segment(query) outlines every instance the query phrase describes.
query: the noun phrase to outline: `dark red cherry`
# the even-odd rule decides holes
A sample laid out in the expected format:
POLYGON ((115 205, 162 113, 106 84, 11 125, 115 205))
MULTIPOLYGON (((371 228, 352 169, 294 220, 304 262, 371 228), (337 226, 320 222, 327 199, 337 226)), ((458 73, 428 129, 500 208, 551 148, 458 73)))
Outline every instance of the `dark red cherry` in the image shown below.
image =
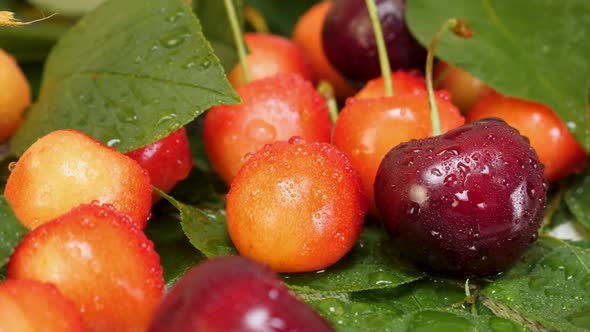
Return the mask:
POLYGON ((195 331, 245 331, 315 331, 320 332, 333 330, 321 316, 291 294, 275 273, 265 266, 242 256, 228 256, 208 260, 191 269, 172 289, 164 299, 156 313, 149 332, 168 331, 184 332, 195 331))
MULTIPOLYGON (((335 0, 326 17, 322 32, 322 42, 325 53, 331 64, 346 77, 351 80, 362 83, 381 75, 375 38, 366 5, 364 0, 335 0)), ((403 69, 423 68, 426 60, 426 51, 411 35, 405 22, 405 0, 375 0, 392 70, 403 69)))
POLYGON ((542 220, 547 185, 543 175, 543 167, 537 155, 526 139, 516 130, 498 118, 488 118, 462 126, 439 136, 404 143, 391 150, 385 157, 380 165, 374 185, 376 205, 384 224, 390 233, 398 235, 402 252, 426 271, 457 277, 484 276, 502 271, 519 258, 537 237, 537 232, 542 220))
MULTIPOLYGON (((141 148, 128 152, 126 155, 138 162, 149 174, 151 185, 152 185, 168 194, 177 184, 188 176, 193 166, 193 162, 190 150, 189 141, 185 127, 181 128, 161 139, 141 148)), ((152 203, 159 201, 162 197, 157 193, 153 191, 152 198, 152 203)))

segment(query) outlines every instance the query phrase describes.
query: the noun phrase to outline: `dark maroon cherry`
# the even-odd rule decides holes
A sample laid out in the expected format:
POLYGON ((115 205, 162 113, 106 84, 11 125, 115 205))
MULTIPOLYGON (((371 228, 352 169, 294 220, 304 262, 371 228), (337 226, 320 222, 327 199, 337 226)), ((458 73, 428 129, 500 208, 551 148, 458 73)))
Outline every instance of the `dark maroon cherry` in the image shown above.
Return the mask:
POLYGON ((488 118, 462 126, 439 136, 404 143, 391 150, 385 157, 380 165, 374 185, 376 205, 385 226, 391 234, 399 235, 401 251, 424 269, 430 272, 458 277, 483 276, 500 272, 516 261, 537 238, 537 231, 543 218, 546 190, 543 167, 527 139, 520 135, 518 131, 497 118, 488 118))
POLYGON ((149 331, 153 332, 166 331, 186 332, 193 331, 225 332, 238 331, 251 332, 276 331, 333 331, 326 321, 312 309, 289 293, 275 273, 265 266, 241 256, 227 256, 208 260, 191 269, 172 289, 164 299, 156 313, 149 331))
MULTIPOLYGON (((362 83, 381 75, 375 38, 366 5, 364 0, 334 0, 333 4, 326 17, 322 33, 323 48, 328 59, 344 76, 353 81, 362 83)), ((405 69, 423 68, 425 63, 426 51, 410 34, 406 24, 404 12, 405 0, 375 0, 392 70, 405 69)))

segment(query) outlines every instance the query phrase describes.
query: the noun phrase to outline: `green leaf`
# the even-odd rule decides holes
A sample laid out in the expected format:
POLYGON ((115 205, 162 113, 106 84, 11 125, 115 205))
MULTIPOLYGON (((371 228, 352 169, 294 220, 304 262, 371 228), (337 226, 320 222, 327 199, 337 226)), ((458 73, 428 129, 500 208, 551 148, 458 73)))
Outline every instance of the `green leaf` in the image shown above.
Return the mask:
POLYGON ((154 218, 150 219, 147 227, 145 230, 146 236, 154 242, 155 249, 160 257, 160 262, 163 268, 166 287, 168 288, 174 284, 188 269, 206 258, 202 254, 192 246, 185 235, 177 218, 167 211, 157 211, 154 218))
POLYGON ((202 209, 181 203, 170 196, 163 193, 159 193, 168 201, 180 211, 180 217, 182 229, 192 245, 207 257, 234 255, 238 254, 229 236, 225 220, 225 215, 218 211, 202 209))
POLYGON ((567 242, 548 237, 541 239, 531 247, 529 251, 514 267, 483 289, 485 304, 498 316, 509 317, 522 322, 534 329, 573 331, 587 331, 590 327, 590 264, 590 250, 567 242))
POLYGON ((403 313, 407 313, 424 309, 452 308, 464 309, 465 292, 463 282, 426 277, 420 280, 393 289, 365 291, 352 294, 351 299, 356 301, 387 304, 398 309, 403 313))
MULTIPOLYGON (((203 27, 203 32, 211 44, 216 54, 227 73, 234 67, 238 60, 237 50, 233 38, 228 17, 225 10, 224 1, 197 0, 193 0, 193 7, 195 12, 199 18, 203 27)), ((233 0, 236 9, 236 13, 241 17, 242 0, 233 0)))
POLYGON ((582 241, 576 241, 568 242, 572 245, 583 248, 588 249, 590 249, 590 240, 586 240, 582 241))
POLYGON ((578 222, 590 231, 590 204, 587 203, 590 202, 590 167, 586 169, 585 173, 580 175, 571 187, 569 187, 565 193, 565 200, 571 212, 575 217, 578 222))
POLYGON ((326 269, 315 272, 283 275, 283 279, 292 289, 308 293, 319 292, 348 292, 364 290, 396 287, 421 278, 425 275, 410 264, 399 257, 399 252, 393 244, 391 239, 384 230, 373 227, 367 227, 351 251, 343 258, 334 265, 326 269))
POLYGON ((419 281, 393 289, 375 290, 349 294, 345 296, 322 299, 323 300, 310 302, 322 315, 332 322, 337 331, 476 331, 525 331, 524 327, 514 321, 488 315, 472 315, 470 306, 462 306, 464 294, 461 286, 440 280, 423 279, 419 281))
POLYGON ((12 209, 3 195, 0 195, 0 267, 4 266, 8 261, 15 248, 20 242, 27 232, 27 230, 18 220, 14 214, 12 209))
POLYGON ((245 5, 254 7, 263 15, 266 20, 270 30, 275 33, 285 36, 289 38, 296 23, 300 16, 304 14, 311 6, 320 0, 301 0, 295 1, 273 0, 245 0, 245 5))
POLYGON ((181 126, 185 125, 211 106, 239 102, 238 97, 227 82, 220 64, 203 35, 198 20, 182 0, 135 0, 123 1, 109 0, 85 17, 74 27, 67 32, 52 51, 47 60, 39 99, 26 120, 12 140, 11 150, 18 155, 38 138, 53 130, 64 128, 75 128, 124 152, 139 148, 164 137, 181 126))
POLYGON ((569 0, 565 1, 537 0, 533 4, 528 0, 499 1, 481 0, 412 0, 407 3, 406 18, 411 31, 423 45, 428 45, 437 29, 449 18, 464 18, 475 33, 473 38, 465 40, 448 33, 441 39, 436 54, 444 60, 464 69, 505 94, 546 104, 558 114, 578 141, 588 150, 590 146, 587 130, 588 126, 587 107, 590 82, 590 64, 588 57, 590 46, 588 39, 590 32, 590 16, 585 14, 590 12, 590 2, 586 0, 569 0))

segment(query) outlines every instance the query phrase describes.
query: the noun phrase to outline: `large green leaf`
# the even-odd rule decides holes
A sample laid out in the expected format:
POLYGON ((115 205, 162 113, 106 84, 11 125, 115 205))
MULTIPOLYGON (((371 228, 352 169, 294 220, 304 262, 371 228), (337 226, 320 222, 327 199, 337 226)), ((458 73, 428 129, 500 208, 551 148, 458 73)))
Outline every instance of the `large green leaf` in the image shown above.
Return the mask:
POLYGON ((384 230, 373 227, 367 227, 354 247, 348 254, 334 265, 324 270, 308 273, 288 274, 283 276, 284 281, 292 288, 298 291, 303 291, 307 293, 322 292, 346 292, 395 287, 422 278, 424 274, 399 257, 399 252, 393 244, 391 239, 384 230))
POLYGON ((27 230, 17 219, 8 203, 2 194, 0 197, 0 268, 5 265, 8 261, 15 248, 20 242, 24 235, 26 234, 27 230))
POLYGON ((486 304, 496 315, 513 318, 537 329, 571 331, 587 331, 590 327, 590 260, 590 249, 563 241, 551 238, 541 238, 529 251, 519 263, 496 280, 483 289, 486 304))
POLYGON ((11 149, 16 155, 20 154, 36 139, 53 130, 63 128, 76 128, 124 152, 132 150, 164 137, 181 126, 185 125, 213 105, 239 102, 239 99, 226 80, 222 67, 202 33, 199 22, 183 0, 133 0, 123 1, 109 0, 85 17, 73 28, 66 33, 49 55, 46 65, 39 99, 26 120, 13 139, 11 149))
POLYGON ((524 327, 514 321, 485 314, 471 313, 471 306, 462 305, 465 296, 462 287, 443 281, 426 279, 393 289, 385 289, 353 293, 346 296, 328 298, 309 302, 325 317, 332 322, 337 331, 470 331, 525 331, 524 327))
POLYGON ((570 187, 569 187, 565 193, 565 200, 571 212, 579 223, 585 227, 590 231, 590 167, 586 169, 585 173, 579 176, 574 184, 570 187))
POLYGON ((590 83, 590 63, 587 58, 590 53, 590 14, 590 0, 537 0, 533 2, 529 0, 496 1, 490 0, 412 0, 407 3, 406 19, 412 32, 422 44, 428 45, 438 27, 447 19, 457 17, 464 18, 475 33, 474 38, 463 40, 448 33, 442 38, 436 53, 442 59, 466 70, 505 94, 543 103, 552 108, 561 118, 575 137, 589 150, 587 107, 588 90, 590 83))

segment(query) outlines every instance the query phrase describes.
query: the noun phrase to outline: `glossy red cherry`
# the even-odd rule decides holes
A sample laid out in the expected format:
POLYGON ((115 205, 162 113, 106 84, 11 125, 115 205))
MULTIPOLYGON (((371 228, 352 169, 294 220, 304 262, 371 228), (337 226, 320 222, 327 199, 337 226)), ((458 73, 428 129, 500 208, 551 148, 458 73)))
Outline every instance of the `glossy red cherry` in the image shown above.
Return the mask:
MULTIPOLYGON (((395 95, 400 95, 408 93, 420 93, 426 91, 426 84, 424 79, 416 70, 410 71, 398 70, 391 74, 393 89, 395 95)), ((358 99, 365 98, 378 98, 386 96, 384 79, 381 75, 380 77, 370 80, 367 83, 354 97, 358 99)))
POLYGON ((268 265, 276 272, 303 272, 320 270, 334 264, 350 250, 360 235, 367 207, 367 203, 358 175, 351 166, 347 156, 330 144, 304 141, 295 137, 286 142, 281 141, 266 146, 248 159, 232 183, 227 199, 227 227, 233 243, 241 254, 268 265))
POLYGON ((391 234, 398 235, 402 252, 427 271, 458 277, 483 276, 502 271, 519 258, 537 237, 537 230, 543 219, 546 189, 542 166, 534 150, 518 132, 499 118, 481 120, 465 125, 439 136, 404 143, 391 150, 385 157, 379 168, 375 182, 375 201, 384 224, 391 234))
POLYGON ((308 81, 295 74, 283 74, 251 82, 236 91, 243 100, 242 104, 213 107, 207 112, 204 123, 204 142, 207 154, 214 169, 229 185, 244 162, 247 158, 265 145, 280 140, 287 140, 293 136, 298 136, 310 142, 330 142, 331 123, 326 102, 308 81))
MULTIPOLYGON (((309 60, 303 50, 292 41, 284 37, 272 34, 256 33, 244 33, 244 40, 249 50, 246 60, 248 64, 250 80, 256 80, 276 75, 280 73, 285 74, 300 74, 306 81, 315 82, 315 76, 309 60)), ((235 90, 248 83, 243 75, 243 70, 239 63, 228 73, 228 78, 235 90)))
MULTIPOLYGON (((354 167, 359 173, 371 205, 370 212, 376 214, 373 196, 373 186, 378 167, 386 153, 397 145, 412 139, 424 138, 432 135, 429 104, 425 90, 411 94, 404 94, 386 98, 364 99, 350 98, 337 119, 333 134, 333 144, 348 155, 354 167)), ((438 92, 435 99, 439 109, 441 128, 444 132, 462 125, 465 121, 457 108, 448 101, 449 95, 443 92, 438 92)))
POLYGON ((276 274, 263 265, 240 256, 227 256, 208 260, 191 269, 170 291, 161 304, 149 329, 150 332, 165 332, 169 331, 186 332, 209 331, 209 332, 242 331, 312 331, 316 332, 333 331, 327 322, 315 311, 292 295, 276 274))
POLYGON ((326 57, 322 44, 322 30, 327 13, 332 5, 332 1, 321 1, 310 8, 299 19, 293 30, 292 40, 296 44, 303 50, 308 57, 315 75, 318 80, 328 80, 334 89, 336 97, 340 100, 344 100, 355 93, 356 89, 348 82, 341 75, 331 64, 326 57))
MULTIPOLYGON (((161 190, 167 193, 171 191, 177 183, 186 178, 189 174, 193 166, 193 162, 186 130, 182 127, 166 137, 139 149, 127 153, 126 155, 135 160, 147 171, 152 185, 161 190)), ((155 191, 152 195, 152 202, 156 202, 161 198, 155 191)))
MULTIPOLYGON (((375 38, 366 5, 364 0, 335 0, 332 7, 327 15, 322 33, 324 50, 329 61, 346 77, 351 80, 362 83, 381 75, 375 38)), ((423 68, 425 63, 426 51, 411 35, 405 22, 405 0, 375 0, 382 28, 390 64, 393 70, 404 69, 423 68)))

